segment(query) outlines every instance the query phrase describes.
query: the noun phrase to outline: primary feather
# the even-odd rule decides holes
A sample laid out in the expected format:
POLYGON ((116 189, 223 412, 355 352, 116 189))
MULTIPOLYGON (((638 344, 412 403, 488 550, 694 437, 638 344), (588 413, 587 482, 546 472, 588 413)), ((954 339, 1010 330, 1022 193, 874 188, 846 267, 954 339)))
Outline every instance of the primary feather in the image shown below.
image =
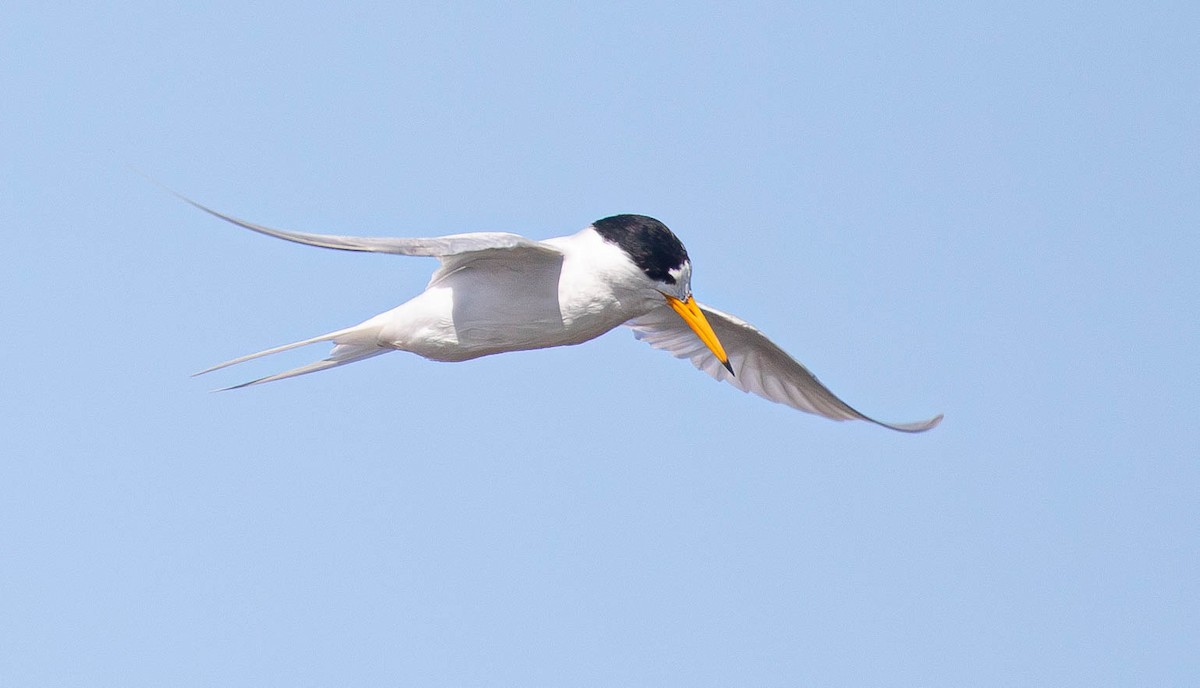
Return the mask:
POLYGON ((840 399, 804 367, 753 326, 737 317, 701 304, 701 308, 728 353, 735 375, 731 375, 691 330, 669 309, 659 309, 626 323, 633 329, 636 338, 677 357, 689 359, 696 367, 718 380, 727 382, 741 390, 796 409, 834 420, 865 420, 901 432, 921 432, 935 427, 942 419, 941 415, 924 421, 900 424, 883 422, 861 413, 840 399))

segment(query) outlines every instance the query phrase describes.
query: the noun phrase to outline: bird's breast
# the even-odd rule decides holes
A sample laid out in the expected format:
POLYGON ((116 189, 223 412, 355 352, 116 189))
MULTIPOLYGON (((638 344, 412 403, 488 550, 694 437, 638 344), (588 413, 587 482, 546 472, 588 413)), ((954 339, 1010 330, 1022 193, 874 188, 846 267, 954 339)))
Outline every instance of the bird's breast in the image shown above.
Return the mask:
POLYGON ((578 344, 594 338, 641 314, 641 309, 631 308, 632 296, 586 265, 567 260, 524 262, 478 260, 446 276, 413 300, 389 312, 386 339, 390 345, 434 360, 459 361, 502 352, 578 344))

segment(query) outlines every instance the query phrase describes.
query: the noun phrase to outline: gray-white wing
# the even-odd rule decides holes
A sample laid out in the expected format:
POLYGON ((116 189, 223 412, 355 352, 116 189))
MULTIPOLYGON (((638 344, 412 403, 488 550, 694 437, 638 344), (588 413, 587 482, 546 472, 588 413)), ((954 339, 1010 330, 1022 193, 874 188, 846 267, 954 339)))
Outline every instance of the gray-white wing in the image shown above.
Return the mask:
POLYGON ((834 420, 864 420, 901 432, 921 432, 935 427, 942 419, 942 414, 922 422, 898 424, 885 423, 862 414, 837 397, 803 366, 771 341, 752 325, 736 317, 701 304, 701 308, 725 350, 737 376, 731 376, 708 348, 673 310, 665 306, 625 324, 633 329, 636 337, 679 358, 687 358, 698 368, 718 380, 728 382, 744 392, 751 392, 766 399, 834 420))
POLYGON ((562 254, 553 246, 512 233, 490 232, 469 233, 427 238, 361 237, 315 234, 274 229, 239 219, 214 210, 180 195, 183 200, 204 212, 231 223, 259 233, 293 242, 319 247, 342 250, 444 258, 482 251, 527 251, 551 257, 558 257, 562 254))

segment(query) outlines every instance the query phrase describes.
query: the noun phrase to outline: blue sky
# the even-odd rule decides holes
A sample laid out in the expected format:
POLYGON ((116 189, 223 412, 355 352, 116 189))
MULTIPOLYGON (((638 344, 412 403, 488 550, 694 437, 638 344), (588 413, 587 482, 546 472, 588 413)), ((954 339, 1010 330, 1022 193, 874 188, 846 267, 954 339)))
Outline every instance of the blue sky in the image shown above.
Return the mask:
POLYGON ((0 9, 0 217, 7 237, 1 274, 0 495, 0 685, 514 685, 1194 685, 1200 672, 1198 374, 1200 277, 1200 15, 1191 4, 943 6, 932 4, 476 4, 455 7, 216 2, 196 9, 20 3, 0 9), (699 299, 754 322, 858 409, 900 422, 945 412, 944 425, 921 437, 815 418, 738 393, 618 331, 582 346, 439 365, 403 353, 235 394, 206 391, 323 356, 312 348, 194 380, 189 373, 244 353, 326 332, 392 307, 422 288, 435 262, 324 251, 257 237, 196 212, 135 173, 134 168, 219 209, 269 225, 318 232, 411 236, 498 229, 545 239, 622 211, 658 216, 688 245, 699 299))

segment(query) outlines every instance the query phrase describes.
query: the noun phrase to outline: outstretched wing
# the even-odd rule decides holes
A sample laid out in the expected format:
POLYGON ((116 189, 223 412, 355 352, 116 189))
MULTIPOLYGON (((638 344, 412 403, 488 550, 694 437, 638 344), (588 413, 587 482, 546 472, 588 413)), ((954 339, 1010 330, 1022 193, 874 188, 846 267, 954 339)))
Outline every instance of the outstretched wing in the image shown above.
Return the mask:
POLYGON ((726 381, 744 392, 751 392, 766 399, 834 420, 865 420, 901 432, 921 432, 935 427, 942 419, 942 414, 922 422, 898 424, 885 423, 869 417, 854 409, 836 396, 802 365, 776 345, 752 325, 733 316, 700 304, 702 310, 725 349, 736 376, 731 375, 681 318, 668 307, 659 308, 646 315, 628 322, 636 337, 679 358, 687 358, 698 368, 718 380, 726 381))
POLYGON ((211 215, 236 225, 259 233, 293 242, 330 249, 415 256, 438 257, 443 264, 430 281, 436 281, 450 272, 484 255, 493 255, 497 252, 525 252, 532 258, 561 260, 561 252, 551 245, 512 233, 492 232, 467 233, 428 238, 362 237, 317 234, 282 230, 256 224, 219 212, 181 195, 174 194, 191 205, 211 215))

